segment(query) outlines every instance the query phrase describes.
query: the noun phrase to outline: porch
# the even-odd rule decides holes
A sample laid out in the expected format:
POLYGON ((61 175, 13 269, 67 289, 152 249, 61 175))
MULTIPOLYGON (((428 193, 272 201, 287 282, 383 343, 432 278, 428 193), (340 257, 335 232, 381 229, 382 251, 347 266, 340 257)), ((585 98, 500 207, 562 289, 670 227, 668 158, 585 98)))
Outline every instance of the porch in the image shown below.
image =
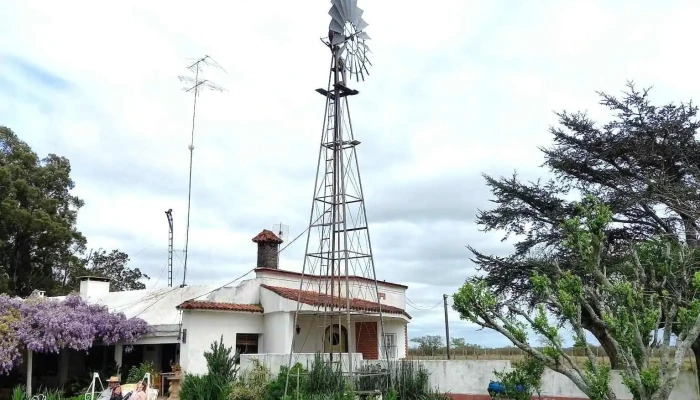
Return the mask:
MULTIPOLYGON (((152 362, 156 374, 153 380, 153 386, 161 390, 159 376, 161 372, 170 372, 170 363, 177 361, 179 354, 179 343, 155 343, 153 344, 138 344, 129 346, 131 351, 126 351, 123 345, 109 346, 96 345, 88 351, 78 351, 65 348, 58 353, 32 353, 32 387, 37 388, 57 389, 62 388, 68 392, 77 392, 89 385, 93 373, 97 372, 106 379, 115 374, 118 365, 120 369, 120 375, 122 382, 126 380, 130 369, 144 362, 152 362)), ((8 375, 0 375, 0 390, 13 388, 18 385, 24 385, 27 381, 27 355, 23 354, 25 362, 16 368, 8 375)))
POLYGON ((307 313, 303 313, 298 316, 296 325, 294 329, 293 348, 295 353, 302 354, 329 353, 354 353, 361 354, 362 359, 368 360, 405 358, 406 354, 405 342, 406 326, 406 321, 403 317, 384 316, 381 320, 378 315, 358 314, 351 314, 349 322, 346 315, 322 315, 307 313))

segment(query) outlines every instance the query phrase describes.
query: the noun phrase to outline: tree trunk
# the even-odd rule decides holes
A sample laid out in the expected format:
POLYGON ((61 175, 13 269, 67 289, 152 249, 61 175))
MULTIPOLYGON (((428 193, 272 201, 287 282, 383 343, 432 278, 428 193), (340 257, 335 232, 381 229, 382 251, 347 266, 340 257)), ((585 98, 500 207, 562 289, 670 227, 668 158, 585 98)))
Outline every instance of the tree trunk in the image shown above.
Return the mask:
POLYGON ((597 326, 591 320, 587 312, 583 311, 581 316, 582 318, 582 325, 592 333, 600 343, 609 359, 610 363, 611 369, 617 369, 618 367, 617 352, 605 329, 597 326))

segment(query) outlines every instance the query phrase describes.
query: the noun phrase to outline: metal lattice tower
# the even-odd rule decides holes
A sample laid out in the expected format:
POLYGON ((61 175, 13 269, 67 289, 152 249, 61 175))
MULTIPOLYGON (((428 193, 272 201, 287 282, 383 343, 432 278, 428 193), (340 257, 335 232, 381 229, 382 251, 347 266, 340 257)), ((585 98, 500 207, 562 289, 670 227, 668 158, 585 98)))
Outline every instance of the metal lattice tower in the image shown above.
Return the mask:
MULTIPOLYGON (((290 369, 299 359, 299 353, 325 352, 328 361, 341 367, 352 377, 359 375, 348 352, 363 334, 373 334, 356 329, 358 320, 364 315, 371 315, 377 326, 380 340, 384 331, 384 320, 378 288, 356 147, 361 143, 354 136, 348 98, 360 93, 346 85, 346 78, 359 80, 368 75, 367 64, 371 65, 367 57, 368 49, 364 41, 370 38, 363 30, 367 25, 362 18, 363 11, 357 7, 356 0, 331 0, 329 37, 322 39, 331 52, 330 71, 327 88, 315 90, 326 98, 326 104, 318 160, 299 298, 308 296, 316 300, 313 307, 298 301, 295 317, 296 333, 293 340, 289 361, 290 369), (377 310, 359 310, 353 299, 362 299, 379 305, 377 310), (300 329, 302 324, 309 329, 300 329)), ((388 361, 388 355, 382 359, 388 361)))
POLYGON ((165 211, 168 222, 169 227, 168 242, 168 287, 172 287, 173 281, 173 224, 172 209, 165 211))

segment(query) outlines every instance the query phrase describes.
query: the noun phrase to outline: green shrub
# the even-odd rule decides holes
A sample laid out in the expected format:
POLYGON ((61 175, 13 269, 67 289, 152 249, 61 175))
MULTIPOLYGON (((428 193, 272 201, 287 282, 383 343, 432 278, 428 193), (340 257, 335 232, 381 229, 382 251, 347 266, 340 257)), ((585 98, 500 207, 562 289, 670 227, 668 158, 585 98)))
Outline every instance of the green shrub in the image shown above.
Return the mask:
POLYGON ((291 370, 286 366, 281 366, 278 374, 275 379, 267 384, 265 400, 274 400, 283 399, 288 400, 297 399, 297 386, 300 390, 298 392, 302 393, 305 386, 307 372, 300 363, 296 363, 291 370), (289 378, 289 383, 288 394, 285 398, 285 387, 287 383, 287 378, 289 378))
POLYGON ((215 375, 227 380, 227 381, 231 381, 235 380, 238 369, 237 364, 239 359, 239 355, 237 351, 234 354, 232 347, 225 347, 223 341, 223 334, 219 342, 213 342, 210 346, 211 351, 203 353, 207 363, 207 367, 210 375, 215 375))
POLYGON ((323 395, 340 393, 345 391, 347 383, 339 363, 333 364, 326 362, 322 355, 317 353, 312 364, 307 377, 304 392, 309 395, 323 395))
POLYGON ((266 400, 267 387, 270 382, 270 370, 257 359, 252 359, 253 366, 251 370, 244 373, 236 382, 233 387, 233 392, 231 396, 231 400, 266 400))
POLYGON ((140 381, 142 381, 146 373, 150 373, 152 377, 155 372, 155 368, 153 362, 147 361, 142 363, 137 366, 133 366, 129 371, 126 381, 126 383, 137 383, 140 381))
POLYGON ((180 400, 222 400, 229 399, 232 393, 232 383, 218 375, 210 374, 204 375, 186 375, 182 383, 180 395, 180 400))
POLYGON ((12 396, 12 400, 26 400, 27 398, 27 394, 24 386, 17 386, 13 389, 12 396))
POLYGON ((531 356, 527 356, 520 361, 513 363, 513 370, 506 372, 493 371, 495 375, 501 382, 505 386, 506 396, 515 400, 529 400, 534 393, 540 394, 541 386, 541 379, 544 373, 545 365, 531 356), (526 390, 522 391, 517 390, 520 384, 526 390))

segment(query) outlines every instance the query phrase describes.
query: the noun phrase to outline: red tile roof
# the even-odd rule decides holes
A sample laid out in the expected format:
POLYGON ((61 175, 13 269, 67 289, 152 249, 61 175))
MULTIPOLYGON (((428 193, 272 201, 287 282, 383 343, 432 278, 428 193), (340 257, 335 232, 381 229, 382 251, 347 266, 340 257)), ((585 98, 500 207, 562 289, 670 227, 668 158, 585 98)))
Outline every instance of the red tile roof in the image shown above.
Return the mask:
MULTIPOLYGON (((298 272, 269 268, 257 268, 253 271, 257 272, 272 273, 290 276, 302 276, 302 274, 298 272)), ((377 280, 377 284, 383 285, 406 289, 408 288, 408 286, 396 283, 379 280, 377 280)), ((373 284, 375 281, 372 279, 366 277, 350 275, 348 276, 349 280, 368 282, 373 284)), ((312 275, 307 273, 303 275, 306 279, 315 278, 328 279, 328 276, 312 275)))
MULTIPOLYGON (((301 303, 313 306, 331 306, 342 309, 346 307, 346 300, 342 298, 334 297, 321 293, 310 291, 279 287, 263 284, 260 286, 284 298, 295 301, 300 300, 301 303)), ((350 309, 358 311, 379 312, 380 304, 375 302, 354 298, 350 300, 350 309)), ((381 309, 383 313, 396 314, 400 314, 405 316, 411 318, 409 314, 401 308, 382 304, 381 309)))
POLYGON ((270 230, 265 229, 252 239, 253 242, 258 243, 275 243, 279 244, 283 243, 283 240, 270 230))
POLYGON ((190 310, 208 310, 231 311, 258 313, 263 313, 263 309, 260 305, 254 304, 243 304, 219 302, 187 300, 176 307, 177 309, 190 310))

